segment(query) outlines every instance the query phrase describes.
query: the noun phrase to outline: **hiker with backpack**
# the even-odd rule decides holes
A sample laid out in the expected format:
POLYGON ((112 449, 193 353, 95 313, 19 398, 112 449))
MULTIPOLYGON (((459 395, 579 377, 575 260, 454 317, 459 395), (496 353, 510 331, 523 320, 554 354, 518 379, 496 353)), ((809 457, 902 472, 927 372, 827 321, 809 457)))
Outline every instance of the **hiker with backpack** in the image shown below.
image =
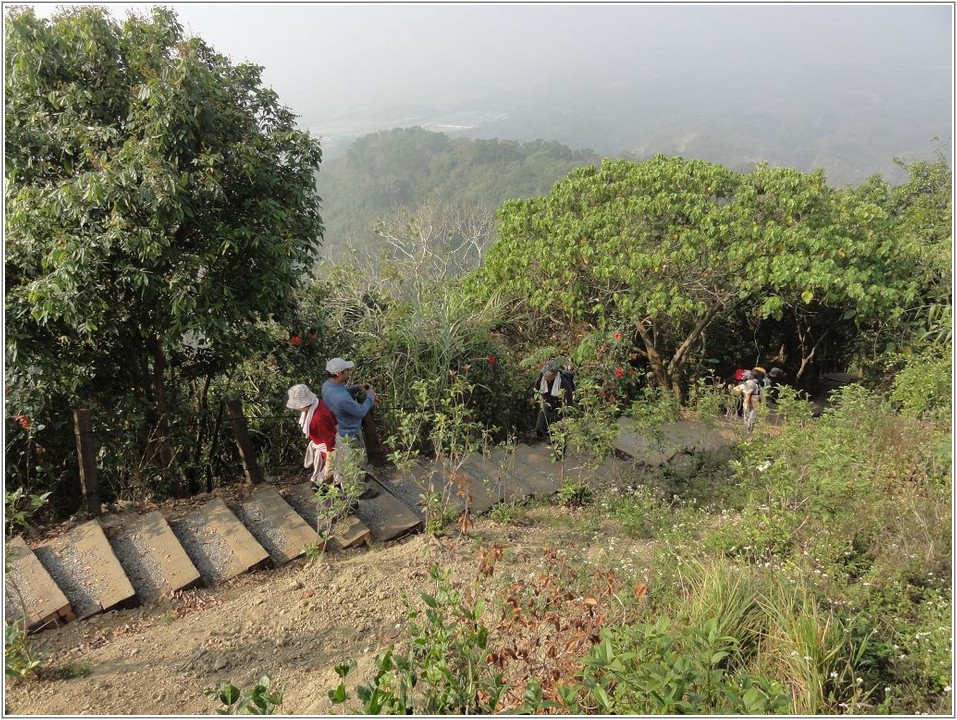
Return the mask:
POLYGON ((573 372, 561 368, 561 363, 557 358, 550 360, 544 364, 538 376, 533 389, 533 403, 537 402, 539 410, 535 431, 539 439, 551 441, 550 426, 557 421, 564 409, 573 405, 575 386, 573 372))
POLYGON ((740 395, 742 399, 742 407, 743 419, 749 436, 752 432, 756 419, 757 411, 756 406, 760 399, 763 376, 763 372, 747 370, 742 375, 742 382, 732 387, 730 391, 733 395, 740 395))

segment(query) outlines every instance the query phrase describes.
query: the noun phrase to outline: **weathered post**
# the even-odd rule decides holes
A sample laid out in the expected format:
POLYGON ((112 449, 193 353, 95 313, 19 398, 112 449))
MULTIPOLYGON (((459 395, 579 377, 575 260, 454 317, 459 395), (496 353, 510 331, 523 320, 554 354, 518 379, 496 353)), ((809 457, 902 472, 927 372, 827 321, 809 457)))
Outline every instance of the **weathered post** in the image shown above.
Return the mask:
POLYGON ((363 417, 362 424, 363 437, 365 442, 367 458, 370 464, 374 466, 380 466, 385 464, 387 452, 385 447, 381 440, 373 419, 373 412, 371 411, 363 417))
POLYGON ((80 477, 83 495, 86 506, 91 515, 98 516, 102 512, 96 461, 96 448, 95 441, 92 431, 91 414, 88 409, 78 409, 73 411, 74 419, 74 428, 78 453, 80 477))
POLYGON ((232 399, 226 403, 234 435, 243 465, 247 483, 256 484, 264 480, 262 472, 258 466, 255 450, 249 436, 247 423, 243 413, 241 402, 237 399, 232 399))

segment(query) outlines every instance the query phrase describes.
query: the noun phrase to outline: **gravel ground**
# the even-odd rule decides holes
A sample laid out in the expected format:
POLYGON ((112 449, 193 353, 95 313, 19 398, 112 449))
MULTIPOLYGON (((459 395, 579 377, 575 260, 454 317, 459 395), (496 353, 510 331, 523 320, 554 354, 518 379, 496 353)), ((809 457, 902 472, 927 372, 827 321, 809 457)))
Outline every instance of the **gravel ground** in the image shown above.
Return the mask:
POLYGON ((276 522, 271 514, 264 512, 263 508, 253 503, 243 503, 231 508, 237 517, 267 551, 274 562, 281 563, 287 559, 284 549, 290 541, 288 536, 276 522))
POLYGON ((189 515, 181 519, 170 522, 170 526, 199 572, 205 583, 212 585, 223 581, 235 575, 234 567, 238 560, 222 537, 205 526, 201 518, 194 515, 189 515))
POLYGON ((139 533, 137 526, 133 524, 107 531, 107 536, 114 553, 117 557, 139 598, 147 600, 157 600, 167 588, 164 574, 149 545, 139 533))
POLYGON ((78 618, 84 618, 101 611, 101 607, 97 599, 100 596, 98 590, 105 581, 102 575, 95 573, 99 558, 92 552, 78 548, 68 541, 55 549, 47 547, 38 547, 34 551, 37 557, 66 596, 78 618))

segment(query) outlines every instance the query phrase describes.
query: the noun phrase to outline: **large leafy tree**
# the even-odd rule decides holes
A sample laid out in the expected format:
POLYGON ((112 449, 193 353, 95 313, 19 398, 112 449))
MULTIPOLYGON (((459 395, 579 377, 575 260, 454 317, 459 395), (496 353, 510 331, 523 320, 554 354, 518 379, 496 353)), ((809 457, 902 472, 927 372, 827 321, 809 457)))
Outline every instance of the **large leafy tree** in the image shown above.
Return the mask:
POLYGON ((637 347, 658 382, 682 397, 685 377, 708 329, 719 316, 752 316, 757 320, 794 315, 803 359, 808 359, 832 317, 859 320, 892 307, 906 290, 898 281, 904 262, 891 262, 894 246, 883 233, 885 213, 877 205, 827 187, 822 171, 811 174, 761 165, 744 175, 711 163, 658 156, 647 161, 605 160, 600 168, 586 167, 574 171, 545 197, 507 202, 502 208, 500 236, 476 278, 479 289, 503 288, 514 292, 534 309, 595 326, 631 327, 637 347))
MULTIPOLYGON (((920 297, 909 318, 915 318, 917 339, 950 343, 952 339, 953 187, 952 170, 942 157, 935 162, 921 161, 901 165, 908 173, 908 181, 894 188, 889 195, 889 213, 894 224, 894 232, 897 242, 911 249, 914 258, 913 275, 920 288, 920 297)), ((905 342, 913 338, 904 337, 905 342)))
MULTIPOLYGON (((179 378, 220 372, 251 348, 247 342, 257 320, 281 314, 292 304, 299 278, 317 252, 323 234, 315 181, 321 157, 318 141, 296 128, 295 116, 261 80, 261 67, 232 63, 197 37, 187 37, 171 10, 157 8, 148 16, 131 15, 121 23, 96 6, 61 11, 51 20, 39 19, 29 7, 11 10, 5 19, 6 351, 8 400, 34 415, 54 412, 51 401, 138 413, 152 436, 162 438, 169 413, 171 361, 179 378)), ((152 444, 163 464, 170 460, 163 441, 152 444)))

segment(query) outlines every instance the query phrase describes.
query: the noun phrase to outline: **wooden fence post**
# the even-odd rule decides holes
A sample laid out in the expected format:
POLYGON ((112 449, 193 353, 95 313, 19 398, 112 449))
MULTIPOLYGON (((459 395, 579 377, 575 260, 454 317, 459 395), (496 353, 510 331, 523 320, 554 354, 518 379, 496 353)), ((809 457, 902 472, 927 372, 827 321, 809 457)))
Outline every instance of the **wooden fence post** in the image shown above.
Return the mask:
POLYGON ((232 399, 226 403, 233 431, 242 461, 247 482, 254 484, 262 482, 264 478, 261 470, 258 466, 255 449, 249 436, 247 424, 243 412, 241 402, 237 399, 232 399))
POLYGON ((91 414, 88 409, 78 409, 73 411, 74 419, 74 428, 78 453, 80 477, 83 495, 88 511, 94 516, 98 516, 102 511, 96 460, 96 448, 95 441, 92 431, 91 414))
POLYGON ((380 466, 385 464, 387 452, 385 447, 380 438, 372 416, 373 412, 371 410, 362 418, 362 425, 363 437, 366 448, 367 460, 374 466, 380 466))

